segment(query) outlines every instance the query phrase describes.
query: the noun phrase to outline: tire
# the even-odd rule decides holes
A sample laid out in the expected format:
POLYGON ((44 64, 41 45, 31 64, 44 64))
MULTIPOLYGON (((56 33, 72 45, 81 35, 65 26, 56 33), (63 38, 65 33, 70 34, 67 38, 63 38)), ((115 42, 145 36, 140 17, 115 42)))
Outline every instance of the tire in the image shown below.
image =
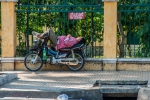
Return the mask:
POLYGON ((24 60, 24 64, 27 69, 31 71, 36 71, 40 70, 43 64, 42 58, 40 56, 39 57, 37 53, 32 52, 30 53, 26 56, 24 60), (32 62, 35 58, 36 57, 37 57, 37 61, 34 63, 32 62))
MULTIPOLYGON (((78 71, 82 69, 84 65, 84 61, 85 63, 84 58, 80 53, 74 53, 75 57, 76 58, 77 58, 79 63, 76 65, 67 65, 68 69, 72 71, 78 71)), ((69 53, 68 58, 72 58, 72 54, 70 54, 69 53)))

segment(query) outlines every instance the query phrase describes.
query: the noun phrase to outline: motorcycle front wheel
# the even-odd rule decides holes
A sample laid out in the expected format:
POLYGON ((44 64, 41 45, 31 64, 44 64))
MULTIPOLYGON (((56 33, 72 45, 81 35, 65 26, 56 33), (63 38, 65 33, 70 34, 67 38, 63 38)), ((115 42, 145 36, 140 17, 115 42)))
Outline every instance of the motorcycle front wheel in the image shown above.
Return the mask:
MULTIPOLYGON (((78 64, 76 65, 67 65, 68 69, 72 71, 78 71, 82 69, 84 65, 84 57, 79 53, 74 53, 75 58, 78 60, 78 64)), ((72 53, 68 55, 68 58, 72 58, 73 57, 72 53)))
POLYGON ((33 53, 30 53, 26 56, 24 60, 24 64, 27 69, 31 71, 36 71, 40 70, 43 64, 42 58, 36 53, 32 52, 33 53))

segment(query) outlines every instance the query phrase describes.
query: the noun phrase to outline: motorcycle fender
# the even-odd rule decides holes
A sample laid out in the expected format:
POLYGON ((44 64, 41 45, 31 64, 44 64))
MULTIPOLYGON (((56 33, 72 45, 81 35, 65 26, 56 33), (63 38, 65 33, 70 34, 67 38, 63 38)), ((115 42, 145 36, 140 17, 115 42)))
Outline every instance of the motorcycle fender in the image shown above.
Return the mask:
POLYGON ((37 54, 40 55, 42 50, 39 48, 37 49, 30 49, 30 51, 35 52, 39 53, 37 54))

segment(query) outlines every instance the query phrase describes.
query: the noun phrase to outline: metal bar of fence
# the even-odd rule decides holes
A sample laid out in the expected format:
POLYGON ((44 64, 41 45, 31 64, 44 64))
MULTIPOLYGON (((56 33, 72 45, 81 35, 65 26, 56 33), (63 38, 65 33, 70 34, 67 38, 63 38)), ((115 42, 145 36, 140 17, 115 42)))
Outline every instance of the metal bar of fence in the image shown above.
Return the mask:
POLYGON ((138 6, 143 7, 150 6, 150 4, 121 4, 117 7, 137 7, 138 6))
POLYGON ((99 7, 103 5, 98 4, 100 5, 50 5, 52 4, 48 5, 29 5, 31 4, 27 5, 21 4, 16 6, 29 7, 38 7, 36 8, 41 7, 66 7, 64 8, 69 7, 85 7, 83 8, 92 7, 99 7))
POLYGON ((150 12, 150 10, 119 10, 119 12, 150 12))
MULTIPOLYGON (((78 11, 80 10, 69 11, 65 10, 67 11, 61 10, 22 10, 24 11, 20 10, 16 10, 16 12, 43 12, 47 13, 52 12, 94 12, 91 10, 82 10, 78 11)), ((94 10, 95 12, 99 12, 104 13, 102 11, 104 10, 94 10)))

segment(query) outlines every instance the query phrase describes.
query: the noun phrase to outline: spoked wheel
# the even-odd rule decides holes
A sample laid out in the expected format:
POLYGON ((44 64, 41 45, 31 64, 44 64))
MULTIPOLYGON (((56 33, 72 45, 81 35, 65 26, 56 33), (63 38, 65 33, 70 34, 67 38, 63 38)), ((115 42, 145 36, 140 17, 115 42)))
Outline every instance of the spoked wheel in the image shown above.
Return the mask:
MULTIPOLYGON (((82 69, 84 65, 84 59, 82 55, 78 53, 74 53, 75 57, 78 61, 78 64, 76 65, 67 65, 68 69, 72 71, 78 71, 82 69)), ((74 55, 70 54, 69 53, 68 58, 72 58, 73 56, 74 55)))
POLYGON ((43 64, 42 58, 36 53, 32 53, 34 52, 30 53, 25 57, 24 64, 27 69, 31 71, 36 71, 40 70, 43 64))

